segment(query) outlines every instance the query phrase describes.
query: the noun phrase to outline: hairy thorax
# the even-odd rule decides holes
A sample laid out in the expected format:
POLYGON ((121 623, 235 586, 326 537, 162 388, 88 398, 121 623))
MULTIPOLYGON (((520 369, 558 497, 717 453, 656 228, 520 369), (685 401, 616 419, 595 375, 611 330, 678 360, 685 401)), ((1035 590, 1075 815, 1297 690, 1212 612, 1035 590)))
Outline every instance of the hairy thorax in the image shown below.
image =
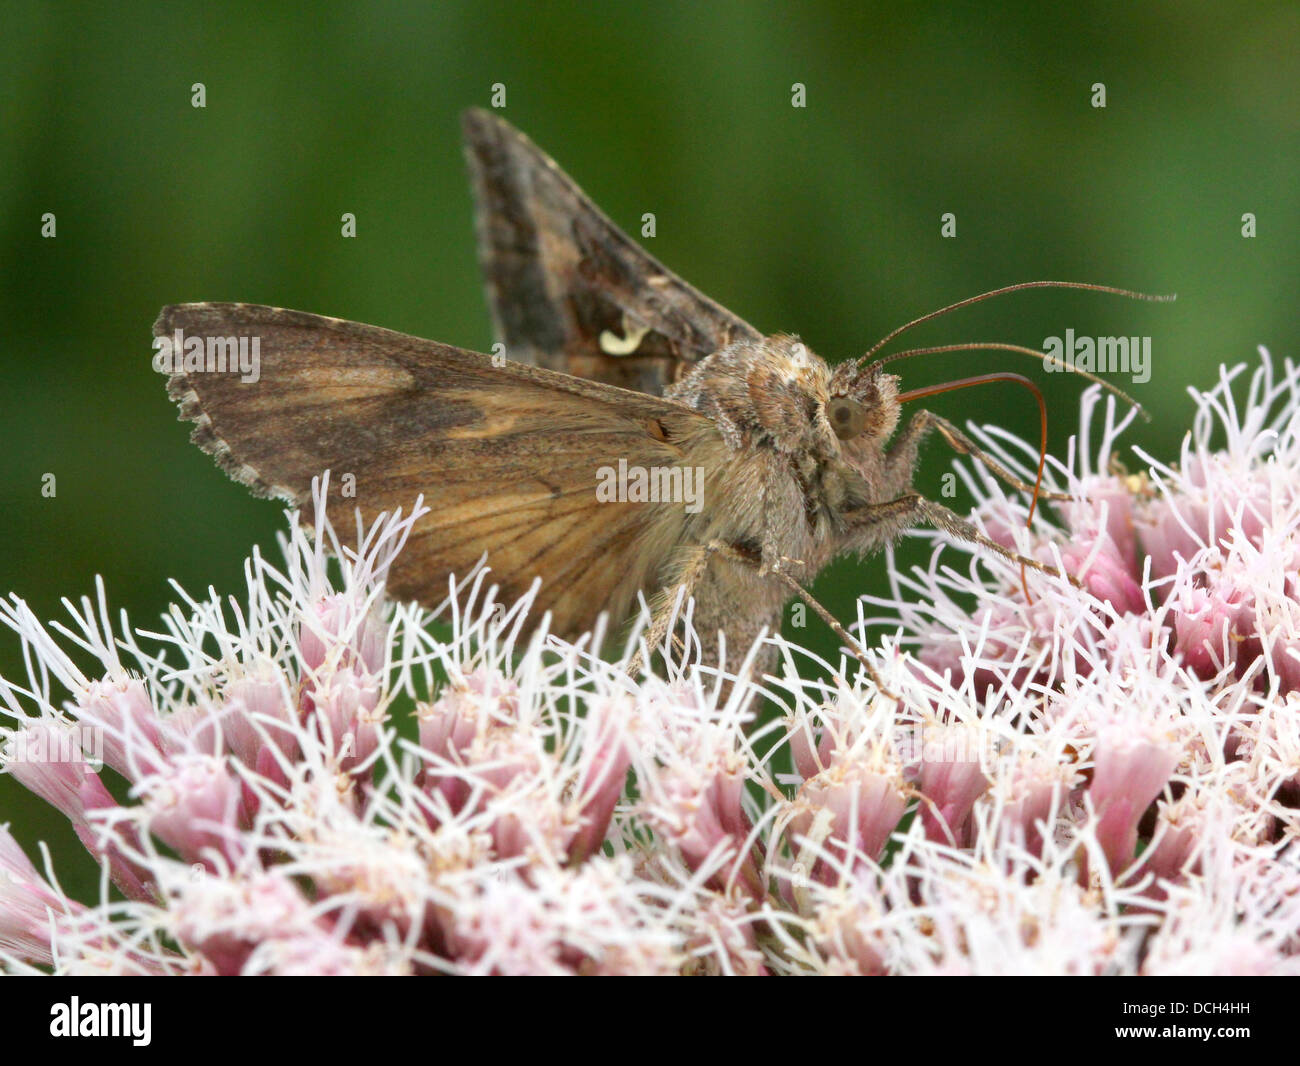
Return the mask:
POLYGON ((718 626, 730 632, 733 645, 756 637, 760 625, 775 626, 790 591, 766 572, 777 564, 799 580, 809 580, 843 548, 845 532, 871 505, 898 494, 886 471, 884 445, 898 420, 893 377, 834 371, 795 337, 780 335, 731 345, 704 359, 688 377, 668 390, 667 396, 707 415, 719 429, 716 438, 691 453, 704 462, 706 506, 688 522, 683 554, 712 543, 747 555, 752 565, 738 565, 733 559, 713 558, 696 592, 696 627, 703 637, 718 626), (744 604, 746 619, 760 619, 738 632, 735 604, 744 604), (833 421, 848 412, 848 428, 833 421))
POLYGON ((779 335, 729 346, 703 360, 691 375, 668 390, 668 396, 709 416, 718 427, 722 442, 705 466, 711 485, 707 535, 804 561, 813 573, 830 558, 848 515, 897 494, 898 489, 886 475, 883 446, 898 420, 892 377, 836 372, 794 336, 779 335), (839 403, 850 402, 862 423, 852 439, 841 439, 831 421, 839 403))

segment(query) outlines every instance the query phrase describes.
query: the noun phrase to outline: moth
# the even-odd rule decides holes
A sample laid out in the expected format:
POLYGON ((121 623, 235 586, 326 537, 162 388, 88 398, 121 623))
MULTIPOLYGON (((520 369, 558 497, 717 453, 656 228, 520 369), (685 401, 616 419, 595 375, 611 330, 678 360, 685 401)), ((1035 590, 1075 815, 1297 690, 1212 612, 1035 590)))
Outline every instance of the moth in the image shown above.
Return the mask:
MULTIPOLYGON (((706 663, 725 646, 743 654, 796 594, 808 600, 847 642, 851 639, 803 588, 835 556, 876 552, 916 523, 929 522, 1025 567, 1043 568, 981 535, 969 522, 912 489, 918 449, 933 432, 1021 492, 1038 491, 983 453, 955 425, 922 409, 899 428, 903 404, 936 392, 999 379, 1033 385, 1020 375, 999 372, 907 392, 885 367, 891 360, 957 346, 874 355, 905 328, 974 301, 963 301, 895 330, 864 357, 830 366, 791 334, 765 335, 687 284, 620 231, 549 157, 495 114, 471 109, 462 121, 475 201, 479 255, 501 359, 371 326, 292 310, 240 303, 191 303, 164 307, 153 329, 172 397, 193 427, 192 440, 253 493, 305 504, 316 476, 329 469, 336 503, 370 520, 424 497, 433 510, 420 521, 389 575, 388 595, 433 605, 445 598, 449 575, 467 575, 484 557, 507 603, 541 579, 533 619, 549 611, 551 631, 570 638, 592 629, 601 613, 624 622, 644 600, 653 608, 648 648, 667 636, 674 604, 693 599, 693 622, 706 663), (254 374, 213 366, 216 348, 251 339, 261 361, 254 374), (353 498, 336 497, 344 473, 355 477, 353 498)), ((1046 285, 1122 291, 1062 282, 1029 282, 984 295, 1046 285)), ((1036 355, 1013 345, 984 345, 1036 355)))

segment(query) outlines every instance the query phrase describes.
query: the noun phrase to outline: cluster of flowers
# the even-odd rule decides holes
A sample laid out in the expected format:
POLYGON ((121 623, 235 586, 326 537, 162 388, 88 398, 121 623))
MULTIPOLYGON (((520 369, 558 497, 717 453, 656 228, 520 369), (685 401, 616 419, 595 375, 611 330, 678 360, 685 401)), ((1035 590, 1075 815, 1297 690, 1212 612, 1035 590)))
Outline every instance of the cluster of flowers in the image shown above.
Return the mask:
MULTIPOLYGON (((1054 472, 1059 523, 1025 527, 1025 504, 964 467, 982 529, 1077 580, 1017 570, 936 534, 933 559, 876 602, 897 633, 871 653, 889 699, 848 658, 829 664, 777 636, 778 668, 749 684, 674 651, 658 676, 595 655, 599 637, 571 644, 523 627, 530 602, 494 605, 486 571, 471 576, 437 612, 383 604, 384 576, 422 510, 383 519, 347 548, 324 519, 311 531, 293 515, 282 569, 253 554, 244 602, 184 598, 153 634, 113 624, 103 596, 68 607, 72 624, 41 624, 17 597, 0 608, 30 664, 24 683, 0 682, 5 771, 64 814, 103 871, 99 901, 79 903, 60 890, 47 853, 41 871, 0 827, 0 960, 12 971, 172 974, 335 973, 1300 973, 1300 370, 1275 371, 1266 354, 1239 413, 1229 372, 1203 396, 1179 463, 1128 476, 1111 457, 1122 424, 1108 404, 1098 450, 1087 445, 1099 394, 1086 394, 1077 448, 1054 472)), ((981 443, 1013 469, 1033 466, 1024 444, 987 430, 981 443)))

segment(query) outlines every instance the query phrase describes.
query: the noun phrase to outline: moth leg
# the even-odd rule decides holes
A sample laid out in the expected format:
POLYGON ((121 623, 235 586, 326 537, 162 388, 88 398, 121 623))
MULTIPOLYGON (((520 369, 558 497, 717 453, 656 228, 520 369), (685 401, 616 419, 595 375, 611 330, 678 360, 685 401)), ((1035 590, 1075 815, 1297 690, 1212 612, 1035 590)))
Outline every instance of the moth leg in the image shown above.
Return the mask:
POLYGON ((899 697, 888 689, 872 664, 867 657, 860 643, 847 632, 835 616, 827 609, 789 573, 783 568, 786 562, 799 562, 782 558, 767 566, 767 574, 782 582, 818 614, 837 636, 852 652, 854 656, 867 672, 871 680, 879 692, 888 699, 897 701, 899 697))
POLYGON ((909 493, 894 500, 866 506, 855 513, 860 524, 912 522, 919 519, 952 536, 981 546, 1009 561, 1055 577, 1064 578, 1077 587, 1084 587, 1079 580, 1039 561, 1020 554, 985 536, 971 523, 947 508, 916 493, 909 493))
MULTIPOLYGON (((970 456, 1004 482, 1022 492, 1033 493, 1034 485, 1025 482, 984 451, 948 420, 923 409, 914 415, 890 449, 889 456, 891 463, 902 461, 910 467, 914 461, 921 442, 931 430, 937 430, 956 453, 970 456)), ((1068 501, 1074 499, 1070 494, 1042 491, 1039 498, 1060 501, 1068 501)))
MULTIPOLYGON (((691 595, 715 556, 721 556, 782 582, 817 612, 850 650, 866 671, 879 692, 887 698, 897 700, 897 696, 887 688, 857 640, 850 635, 833 615, 785 569, 786 564, 803 565, 800 561, 777 555, 765 560, 762 553, 744 550, 720 540, 715 540, 698 547, 684 568, 681 580, 663 590, 653 611, 651 625, 645 637, 644 647, 651 652, 665 639, 673 618, 673 610, 677 601, 676 590, 685 589, 682 602, 691 595)), ((630 675, 642 670, 642 653, 638 651, 627 668, 630 675)))
POLYGON ((888 689, 870 661, 860 643, 847 632, 835 616, 827 609, 787 570, 787 566, 804 566, 803 561, 789 558, 779 554, 775 547, 775 540, 765 535, 763 548, 757 554, 720 541, 713 541, 703 549, 710 554, 717 554, 756 570, 760 576, 774 578, 785 585, 813 609, 843 642, 866 671, 879 692, 887 698, 897 700, 897 696, 888 689))
MULTIPOLYGON (((760 504, 764 518, 763 529, 759 550, 758 573, 761 578, 778 569, 781 562, 801 565, 801 561, 785 558, 781 552, 777 528, 772 516, 780 512, 781 504, 772 499, 773 493, 771 487, 774 479, 765 477, 762 482, 760 504)), ((752 558, 749 563, 753 565, 752 558)))
MULTIPOLYGON (((679 601, 684 605, 693 594, 714 555, 728 547, 722 541, 714 541, 697 547, 682 569, 681 579, 661 590, 651 608, 651 623, 644 637, 644 647, 652 654, 667 636, 674 617, 674 610, 678 600, 678 590, 683 590, 679 601)), ((642 653, 639 649, 629 665, 627 672, 634 675, 643 669, 642 653)))

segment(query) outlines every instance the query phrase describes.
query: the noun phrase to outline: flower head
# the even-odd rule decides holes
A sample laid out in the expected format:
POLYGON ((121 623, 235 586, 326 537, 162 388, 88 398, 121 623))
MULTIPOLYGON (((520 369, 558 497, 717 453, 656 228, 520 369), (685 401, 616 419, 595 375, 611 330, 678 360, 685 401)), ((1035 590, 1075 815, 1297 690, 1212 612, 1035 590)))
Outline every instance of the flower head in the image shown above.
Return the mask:
MULTIPOLYGON (((1063 973, 1296 972, 1300 948, 1300 372, 1263 359, 1243 404, 1234 399, 1235 370, 1204 394, 1179 462, 1131 474, 1112 459, 1125 424, 1107 404, 1098 448, 1090 442, 1100 397, 1085 395, 1080 436, 1050 486, 1072 497, 1026 530, 1027 504, 962 466, 986 534, 1070 575, 1020 574, 978 548, 933 531, 931 564, 895 577, 891 597, 868 601, 896 630, 872 653, 884 692, 846 655, 829 663, 774 635, 781 670, 758 681, 701 663, 696 640, 658 676, 598 654, 599 638, 568 643, 525 623, 533 598, 497 605, 488 569, 461 576, 439 612, 385 602, 385 575, 423 509, 386 516, 345 545, 325 513, 320 485, 312 528, 292 514, 281 567, 254 553, 242 599, 180 599, 154 633, 111 618, 102 586, 62 623, 42 624, 16 596, 0 606, 0 619, 22 642, 28 676, 0 681, 0 768, 63 815, 105 875, 99 900, 69 900, 46 859, 39 871, 8 831, 0 828, 0 964, 19 972, 168 974, 1063 973)), ((998 431, 972 429, 984 448, 1024 477, 1033 451, 998 431)))

